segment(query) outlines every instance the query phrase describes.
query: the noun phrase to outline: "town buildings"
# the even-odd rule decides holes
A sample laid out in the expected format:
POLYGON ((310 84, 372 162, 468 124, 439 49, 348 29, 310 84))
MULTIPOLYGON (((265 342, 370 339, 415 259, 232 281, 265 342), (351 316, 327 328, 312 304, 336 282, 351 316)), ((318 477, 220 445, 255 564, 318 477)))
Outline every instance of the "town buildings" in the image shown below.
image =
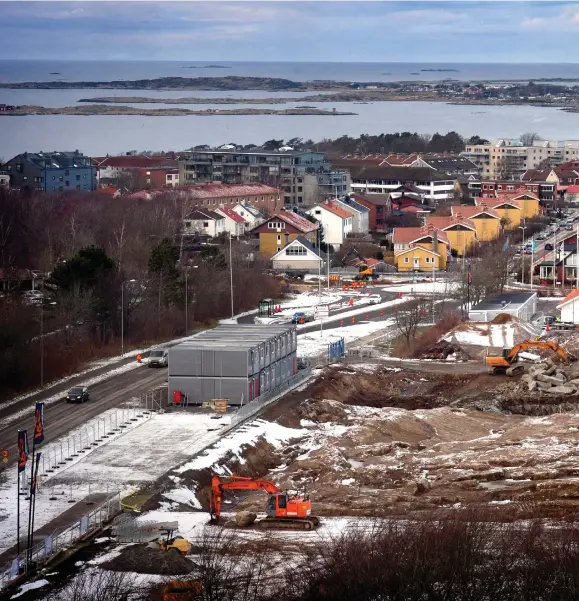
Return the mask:
POLYGON ((353 230, 353 213, 349 210, 344 209, 337 203, 332 200, 330 200, 315 206, 306 212, 323 225, 323 239, 326 244, 332 245, 337 251, 344 242, 346 238, 353 230))
POLYGON ((224 218, 224 230, 233 236, 237 237, 242 236, 245 232, 247 224, 245 220, 235 211, 229 207, 220 207, 215 210, 216 213, 224 218))
POLYGON ((181 184, 213 183, 236 184, 264 183, 282 189, 282 201, 285 206, 311 206, 322 200, 350 193, 349 172, 334 169, 324 153, 308 151, 269 151, 205 150, 189 152, 184 160, 179 161, 179 174, 181 184))
POLYGON ((477 229, 475 223, 470 219, 465 218, 458 214, 449 217, 441 216, 428 216, 426 219, 426 226, 430 225, 446 234, 451 246, 451 250, 454 250, 458 256, 464 256, 474 245, 477 239, 477 229))
POLYGON ((466 195, 472 198, 492 198, 498 195, 503 194, 530 192, 546 205, 554 201, 557 193, 557 181, 549 181, 545 179, 538 180, 534 179, 525 179, 525 177, 530 178, 537 174, 543 173, 532 170, 528 170, 522 177, 522 181, 516 180, 490 180, 472 179, 465 182, 464 186, 466 195))
POLYGON ((356 200, 350 196, 345 196, 340 199, 334 199, 333 201, 336 205, 349 212, 352 213, 353 218, 352 225, 352 233, 357 234, 369 234, 369 221, 370 209, 360 203, 356 202, 356 200))
POLYGON ((92 161, 97 170, 97 185, 117 184, 131 192, 146 189, 173 187, 179 185, 178 161, 174 152, 166 155, 132 155, 93 157, 92 161))
POLYGON ((225 226, 225 220, 224 216, 212 210, 200 209, 195 209, 185 218, 183 232, 187 235, 199 234, 211 237, 216 237, 226 231, 225 226))
POLYGON ((521 292, 519 293, 507 293, 497 294, 486 298, 471 307, 469 311, 469 319, 473 321, 478 321, 489 322, 501 314, 509 314, 523 321, 530 321, 537 309, 537 294, 533 292, 521 292))
POLYGON ((212 184, 200 184, 192 186, 181 186, 178 190, 188 200, 193 202, 199 206, 214 209, 221 206, 233 208, 240 203, 244 205, 254 207, 268 215, 274 214, 280 208, 280 193, 278 189, 264 184, 224 184, 214 183, 212 184))
POLYGON ((453 205, 451 208, 452 216, 458 218, 464 218, 468 219, 474 223, 476 230, 476 237, 478 241, 484 242, 493 241, 499 237, 502 227, 500 215, 492 208, 483 203, 476 206, 461 206, 453 205))
POLYGON ((450 242, 445 232, 431 225, 420 227, 408 227, 394 228, 392 238, 394 249, 395 266, 399 272, 410 271, 432 271, 445 270, 451 251, 450 242))
POLYGON ((278 270, 304 270, 313 271, 317 270, 322 271, 326 257, 325 253, 315 246, 306 238, 302 236, 298 236, 278 252, 272 258, 272 268, 278 270))
POLYGON ((375 193, 382 194, 389 193, 405 184, 409 184, 420 190, 424 194, 425 202, 433 207, 442 202, 446 202, 453 199, 458 188, 458 182, 450 176, 444 175, 426 167, 396 167, 374 166, 363 166, 351 169, 352 185, 352 192, 359 192, 366 195, 375 193))
POLYGON ((78 151, 70 152, 55 152, 23 153, 9 160, 5 165, 5 169, 10 177, 10 186, 24 190, 48 192, 65 191, 94 191, 96 187, 96 170, 90 159, 78 151))
POLYGON ((365 207, 369 210, 368 219, 369 230, 376 232, 387 232, 386 220, 392 211, 392 201, 389 193, 383 194, 365 194, 354 192, 348 196, 357 203, 365 207))
POLYGON ((251 234, 259 239, 259 250, 261 254, 267 258, 270 258, 298 237, 302 236, 312 244, 318 246, 319 225, 314 223, 292 211, 288 210, 282 210, 270 217, 264 222, 251 229, 251 234))
POLYGON ((260 223, 264 221, 264 216, 259 209, 249 204, 246 204, 242 202, 239 202, 232 207, 232 210, 242 217, 247 224, 247 228, 250 229, 254 227, 260 223))
POLYGON ((562 141, 548 140, 535 140, 530 146, 523 146, 519 140, 503 138, 505 139, 496 139, 486 144, 467 144, 461 155, 476 164, 483 178, 498 179, 519 179, 528 169, 536 169, 543 164, 547 163, 553 166, 560 165, 565 162, 579 159, 579 140, 566 140, 562 141))

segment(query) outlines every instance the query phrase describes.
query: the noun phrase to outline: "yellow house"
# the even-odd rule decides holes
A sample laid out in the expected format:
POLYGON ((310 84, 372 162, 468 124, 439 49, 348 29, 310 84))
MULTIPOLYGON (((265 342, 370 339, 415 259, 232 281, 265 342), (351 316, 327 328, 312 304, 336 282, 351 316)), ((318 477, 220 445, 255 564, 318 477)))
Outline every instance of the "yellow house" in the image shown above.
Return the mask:
POLYGON ((400 252, 395 257, 396 266, 398 272, 415 271, 419 271, 426 272, 442 270, 446 269, 446 254, 434 252, 430 249, 417 245, 400 252))
POLYGON ((272 257, 288 244, 300 236, 305 238, 312 244, 317 246, 317 240, 319 227, 317 223, 313 223, 297 214, 291 211, 280 211, 278 214, 274 215, 264 222, 253 228, 250 232, 253 236, 259 237, 259 252, 268 258, 272 257))
POLYGON ((448 256, 450 252, 450 243, 445 233, 431 226, 407 227, 394 228, 392 239, 394 247, 395 263, 398 271, 425 270, 431 271, 434 265, 435 270, 446 270, 448 256), (418 248, 425 252, 417 253, 418 248))
POLYGON ((491 199, 484 199, 496 212, 504 223, 504 228, 510 230, 516 229, 520 226, 522 218, 522 210, 517 201, 504 197, 500 197, 494 201, 491 199))
POLYGON ((522 192, 524 193, 510 194, 505 195, 505 197, 515 201, 518 203, 521 209, 521 219, 525 220, 527 219, 531 219, 539 215, 541 211, 539 199, 535 194, 528 192, 522 192))
POLYGON ((458 216, 429 216, 426 220, 427 225, 432 225, 445 233, 450 243, 451 249, 455 250, 459 256, 463 256, 477 241, 477 230, 474 221, 458 216))
POLYGON ((502 230, 500 217, 496 211, 483 203, 479 206, 452 206, 451 209, 453 217, 461 217, 469 219, 475 224, 477 239, 485 242, 494 240, 498 238, 502 230))

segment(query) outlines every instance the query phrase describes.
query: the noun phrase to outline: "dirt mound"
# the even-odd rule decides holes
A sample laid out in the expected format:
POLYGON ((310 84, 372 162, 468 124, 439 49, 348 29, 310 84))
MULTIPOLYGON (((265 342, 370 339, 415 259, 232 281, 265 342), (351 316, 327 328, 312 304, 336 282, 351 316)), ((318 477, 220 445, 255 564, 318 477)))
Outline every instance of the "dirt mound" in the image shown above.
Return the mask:
POLYGON ((452 356, 455 360, 464 361, 471 359, 471 358, 459 344, 449 342, 443 339, 420 355, 422 359, 445 360, 452 356))
POLYGON ((107 562, 100 564, 102 568, 113 571, 128 572, 133 572, 141 574, 178 575, 191 573, 195 567, 195 563, 175 551, 162 551, 139 544, 127 546, 119 555, 107 562))
POLYGON ((495 324, 505 324, 514 321, 515 318, 511 315, 506 313, 500 313, 493 319, 492 319, 490 323, 495 324))

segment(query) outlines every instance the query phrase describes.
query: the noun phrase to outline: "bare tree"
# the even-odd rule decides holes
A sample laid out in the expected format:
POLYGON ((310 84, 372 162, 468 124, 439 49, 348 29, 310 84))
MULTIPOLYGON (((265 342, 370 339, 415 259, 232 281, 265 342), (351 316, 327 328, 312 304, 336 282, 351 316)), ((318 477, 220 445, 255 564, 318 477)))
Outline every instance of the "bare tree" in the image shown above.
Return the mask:
POLYGON ((106 571, 99 568, 89 568, 76 576, 62 589, 48 596, 47 601, 129 601, 135 597, 136 583, 135 577, 129 573, 121 572, 106 571))
POLYGON ((532 146, 534 141, 537 141, 543 139, 535 132, 527 132, 520 135, 519 140, 523 146, 532 146))
POLYGON ((407 303, 396 306, 394 314, 396 330, 403 338, 409 351, 412 352, 414 341, 419 325, 428 314, 428 306, 426 300, 421 298, 416 298, 407 303))

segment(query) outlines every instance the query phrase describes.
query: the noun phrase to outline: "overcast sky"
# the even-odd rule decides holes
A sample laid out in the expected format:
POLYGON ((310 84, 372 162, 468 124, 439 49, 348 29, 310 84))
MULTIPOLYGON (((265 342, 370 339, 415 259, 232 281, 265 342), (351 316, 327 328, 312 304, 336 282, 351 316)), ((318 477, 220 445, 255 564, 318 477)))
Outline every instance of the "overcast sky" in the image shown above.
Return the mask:
POLYGON ((362 1, 326 2, 242 1, 212 0, 208 2, 110 2, 98 0, 91 2, 0 2, 0 58, 35 59, 131 59, 223 61, 229 60, 254 61, 505 62, 579 62, 579 3, 555 0, 498 2, 491 0, 463 2, 418 1, 368 2, 362 1))

